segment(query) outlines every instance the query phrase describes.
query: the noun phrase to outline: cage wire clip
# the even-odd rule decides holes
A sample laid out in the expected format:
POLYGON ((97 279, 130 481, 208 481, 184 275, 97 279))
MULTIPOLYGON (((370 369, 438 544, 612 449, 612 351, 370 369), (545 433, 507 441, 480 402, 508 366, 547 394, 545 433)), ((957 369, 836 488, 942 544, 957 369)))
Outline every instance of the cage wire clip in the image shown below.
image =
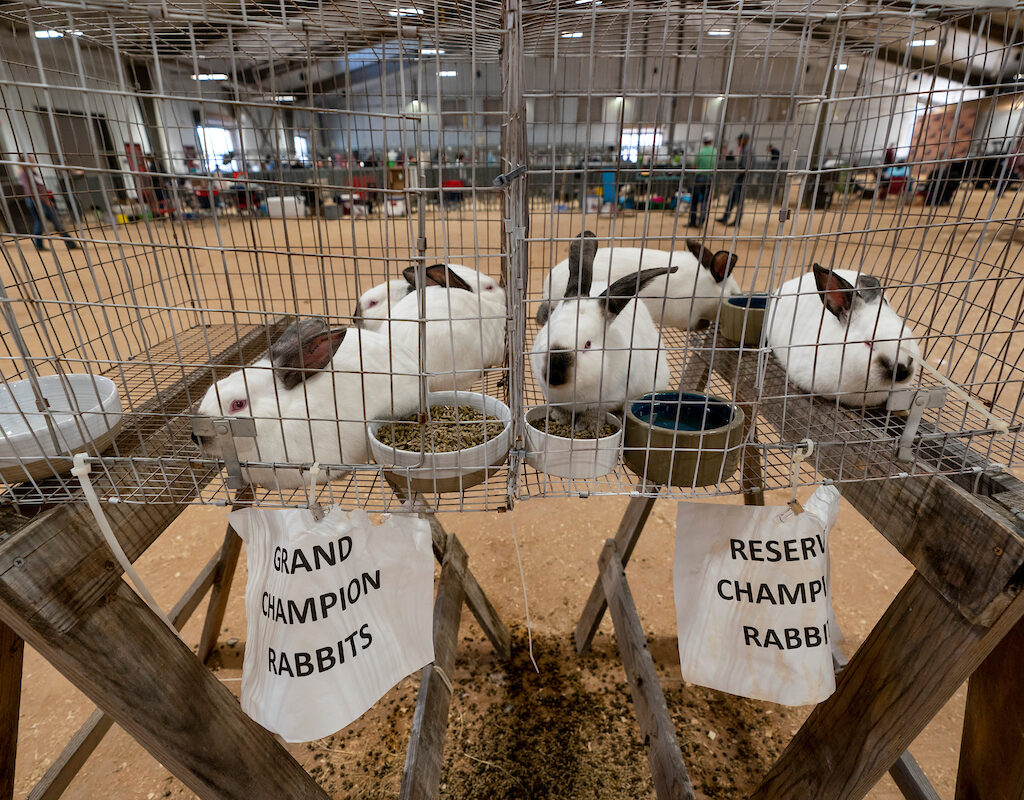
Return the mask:
POLYGON ((913 460, 913 442, 921 423, 925 409, 941 407, 946 402, 947 390, 941 387, 928 389, 906 389, 890 392, 885 408, 890 411, 908 411, 905 425, 897 446, 897 461, 908 462, 913 460))
POLYGON ((527 172, 527 167, 524 163, 507 172, 500 174, 493 179, 492 186, 497 187, 504 187, 508 185, 515 179, 523 175, 527 172))
POLYGON ((256 438, 256 426, 255 419, 251 417, 227 418, 214 418, 202 416, 192 417, 192 431, 195 436, 213 438, 218 445, 228 474, 227 487, 237 491, 245 486, 246 482, 242 474, 240 463, 234 443, 234 438, 256 438))
POLYGON ((326 512, 316 499, 317 491, 317 480, 321 470, 319 462, 314 462, 309 470, 308 499, 308 507, 315 521, 320 522, 325 516, 326 512))
POLYGON ((804 509, 797 499, 797 484, 800 465, 803 461, 809 458, 813 453, 815 445, 812 439, 806 437, 801 444, 796 446, 793 453, 790 472, 790 481, 791 487, 789 506, 795 514, 799 514, 803 513, 804 509))

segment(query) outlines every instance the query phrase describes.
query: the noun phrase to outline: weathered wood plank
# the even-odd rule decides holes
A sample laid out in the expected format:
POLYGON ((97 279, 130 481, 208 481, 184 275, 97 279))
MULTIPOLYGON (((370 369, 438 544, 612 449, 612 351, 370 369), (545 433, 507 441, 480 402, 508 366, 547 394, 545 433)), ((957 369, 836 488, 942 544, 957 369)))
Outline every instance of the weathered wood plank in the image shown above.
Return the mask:
POLYGON ((694 800, 695 795, 687 773, 668 708, 624 572, 624 568, 612 540, 607 540, 599 560, 600 577, 614 627, 619 650, 629 684, 637 718, 647 751, 648 760, 657 796, 661 800, 694 800))
MULTIPOLYGON (((786 395, 787 381, 782 367, 772 358, 767 359, 761 391, 757 387, 757 361, 727 348, 711 351, 698 342, 694 352, 730 382, 735 382, 737 402, 757 404, 758 415, 776 428, 782 441, 798 442, 810 437, 816 444, 813 462, 821 476, 843 481, 839 491, 914 565, 918 572, 971 621, 983 624, 997 616, 1022 586, 1017 572, 1024 563, 1024 537, 1014 533, 1015 520, 997 503, 975 496, 940 475, 896 480, 890 477, 908 467, 896 461, 884 411, 839 409, 834 402, 819 398, 789 396, 783 401, 763 399, 786 395), (855 480, 859 477, 882 480, 855 480)), ((923 446, 915 470, 928 470, 928 463, 944 464, 945 451, 938 444, 923 446)))
POLYGON ((24 640, 14 631, 0 620, 0 800, 10 800, 14 797, 15 769, 20 709, 24 648, 24 640))
POLYGON ((931 783, 909 751, 905 751, 890 769, 889 774, 906 800, 942 800, 931 783))
MULTIPOLYGON (((467 565, 463 581, 465 596, 465 602, 494 648, 500 659, 507 660, 511 657, 511 633, 467 565)), ((439 563, 443 563, 448 544, 448 535, 435 515, 428 512, 427 517, 431 530, 433 551, 439 563)))
POLYGON ((815 708, 751 800, 805 800, 813 797, 834 800, 859 800, 873 787, 950 697, 1024 615, 1024 594, 1019 594, 989 628, 969 623, 921 574, 915 572, 838 678, 836 693, 815 708))
MULTIPOLYGON (((631 498, 619 526, 614 540, 616 549, 624 566, 628 563, 645 524, 654 506, 655 497, 636 496, 631 498)), ((577 651, 581 655, 588 651, 604 615, 607 605, 601 577, 599 574, 588 598, 574 634, 577 651)))
POLYGON ((273 736, 243 713, 237 701, 121 580, 68 631, 61 631, 36 614, 20 595, 18 584, 9 571, 0 577, 0 617, 197 795, 204 800, 278 800, 282 797, 327 800, 327 795, 273 736))
POLYGON ((423 669, 400 793, 401 800, 436 800, 439 795, 444 741, 446 736, 452 688, 450 680, 454 667, 462 605, 465 599, 463 583, 467 565, 467 555, 461 544, 454 535, 449 535, 437 590, 433 616, 434 662, 423 669))
POLYGON ((1019 621, 972 675, 969 684, 955 800, 989 800, 995 798, 1024 799, 1024 709, 1021 701, 1024 666, 1024 621, 1019 621))
MULTIPOLYGON (((231 587, 242 545, 241 540, 229 523, 226 527, 225 538, 221 549, 217 570, 214 577, 210 599, 197 652, 199 660, 205 663, 215 648, 226 611, 231 587)), ((255 499, 252 486, 247 486, 237 492, 235 505, 232 510, 240 508, 255 499)))
MULTIPOLYGON (((74 735, 29 794, 28 800, 57 800, 63 793, 113 725, 113 718, 97 709, 74 735)), ((179 631, 189 619, 212 584, 221 559, 219 550, 207 563, 167 616, 179 631)))

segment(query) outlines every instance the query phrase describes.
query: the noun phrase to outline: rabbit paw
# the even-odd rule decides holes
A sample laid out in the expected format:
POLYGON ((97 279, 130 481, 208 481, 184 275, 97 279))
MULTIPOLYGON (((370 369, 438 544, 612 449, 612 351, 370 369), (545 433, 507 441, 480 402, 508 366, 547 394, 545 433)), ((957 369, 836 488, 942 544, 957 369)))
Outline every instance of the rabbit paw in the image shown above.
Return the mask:
POLYGON ((604 414, 600 408, 592 408, 579 411, 574 415, 573 426, 576 431, 591 431, 597 434, 604 420, 604 414))

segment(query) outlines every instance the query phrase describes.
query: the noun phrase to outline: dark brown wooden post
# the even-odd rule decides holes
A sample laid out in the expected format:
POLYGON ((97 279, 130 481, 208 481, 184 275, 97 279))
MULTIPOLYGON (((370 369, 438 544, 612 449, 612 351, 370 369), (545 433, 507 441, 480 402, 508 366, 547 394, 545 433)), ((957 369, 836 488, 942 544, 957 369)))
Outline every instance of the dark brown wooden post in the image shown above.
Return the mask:
POLYGON ((24 647, 24 640, 14 631, 0 620, 0 800, 11 800, 14 795, 15 767, 20 708, 24 647))
POLYGON ((643 736, 656 793, 659 800, 694 800, 695 795, 685 767, 671 717, 625 575, 624 568, 612 540, 607 540, 599 561, 601 584, 608 602, 609 613, 613 621, 619 650, 629 683, 637 719, 643 736))
POLYGON ((433 617, 434 663, 423 668, 400 794, 400 800, 433 800, 439 796, 444 741, 446 736, 452 688, 451 679, 454 667, 461 611, 465 598, 463 582, 467 564, 467 554, 454 535, 449 534, 435 601, 433 617))
POLYGON ((1024 710, 1022 680, 1024 673, 1024 620, 1018 622, 970 677, 955 800, 989 800, 996 798, 1024 799, 1024 710))
MULTIPOLYGON (((616 534, 615 541, 616 550, 624 566, 628 563, 639 537, 655 503, 655 497, 637 496, 631 498, 616 534)), ((592 640, 598 629, 607 607, 601 576, 598 575, 575 630, 575 640, 577 651, 581 655, 589 650, 592 640)))

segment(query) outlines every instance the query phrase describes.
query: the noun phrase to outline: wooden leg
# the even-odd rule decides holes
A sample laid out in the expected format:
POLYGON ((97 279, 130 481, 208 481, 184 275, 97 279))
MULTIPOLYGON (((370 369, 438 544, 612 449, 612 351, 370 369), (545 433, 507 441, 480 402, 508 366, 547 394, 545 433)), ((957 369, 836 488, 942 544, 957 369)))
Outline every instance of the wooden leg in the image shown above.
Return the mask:
MULTIPOLYGON (((508 660, 511 656, 511 634, 477 581, 471 570, 467 567, 465 571, 464 580, 465 602, 501 659, 508 660)), ((431 529, 433 550, 439 563, 443 563, 450 538, 434 514, 427 514, 431 529)))
MULTIPOLYGON (((219 566, 213 581, 213 586, 197 653, 200 662, 206 663, 216 646, 224 617, 232 583, 241 549, 241 539, 228 524, 220 556, 219 566)), ((244 503, 254 498, 252 486, 247 486, 237 493, 236 500, 244 503)), ((234 505, 233 510, 244 506, 234 505)))
POLYGON ((891 777, 906 800, 942 800, 939 796, 910 752, 905 751, 889 771, 891 777))
POLYGON ((1024 663, 1024 621, 1019 621, 972 675, 969 684, 956 793, 956 800, 988 800, 992 798, 1024 799, 1024 709, 1021 702, 1021 676, 1024 663))
POLYGON ((624 568, 612 540, 607 540, 599 562, 601 583, 608 602, 609 612, 614 624, 619 650, 629 683, 638 722, 646 745, 649 764, 657 796, 661 800, 694 800, 695 795, 684 764, 669 711, 624 572, 624 568))
POLYGON ((1017 595, 990 628, 971 624, 916 572, 839 676, 835 694, 816 707, 750 800, 805 800, 812 797, 833 800, 859 800, 875 785, 964 681, 1024 615, 1024 592, 1017 595))
MULTIPOLYGON (((624 566, 628 563, 640 535, 654 505, 655 497, 638 496, 630 499, 627 509, 621 521, 614 541, 616 549, 624 566)), ((598 629, 607 607, 600 574, 596 580, 575 630, 575 642, 578 653, 582 655, 589 650, 592 640, 598 629)))
POLYGON ((742 478, 744 505, 764 506, 765 502, 763 489, 764 485, 761 452, 758 443, 756 422, 753 418, 752 407, 748 405, 744 409, 746 416, 744 424, 743 441, 748 441, 748 435, 750 443, 744 447, 743 455, 742 478))
POLYGON ((465 595, 462 579, 466 573, 467 556, 462 546, 453 535, 449 535, 435 602, 433 618, 434 662, 423 669, 399 800, 435 800, 439 795, 444 740, 446 736, 452 688, 451 677, 454 667, 460 617, 465 595))
MULTIPOLYGON (((28 800, 57 800, 62 794, 113 725, 113 719, 102 711, 96 710, 75 734, 29 794, 28 800)), ((221 562, 220 551, 206 565, 167 616, 179 631, 189 619, 212 584, 221 562)))
POLYGON ((272 735, 243 713, 237 701, 121 580, 67 630, 55 627, 23 601, 17 567, 0 576, 0 617, 22 637, 203 800, 278 800, 282 797, 327 800, 326 794, 272 735))
POLYGON ((0 620, 0 800, 11 800, 14 795, 15 767, 19 718, 24 649, 24 640, 14 631, 0 620))

